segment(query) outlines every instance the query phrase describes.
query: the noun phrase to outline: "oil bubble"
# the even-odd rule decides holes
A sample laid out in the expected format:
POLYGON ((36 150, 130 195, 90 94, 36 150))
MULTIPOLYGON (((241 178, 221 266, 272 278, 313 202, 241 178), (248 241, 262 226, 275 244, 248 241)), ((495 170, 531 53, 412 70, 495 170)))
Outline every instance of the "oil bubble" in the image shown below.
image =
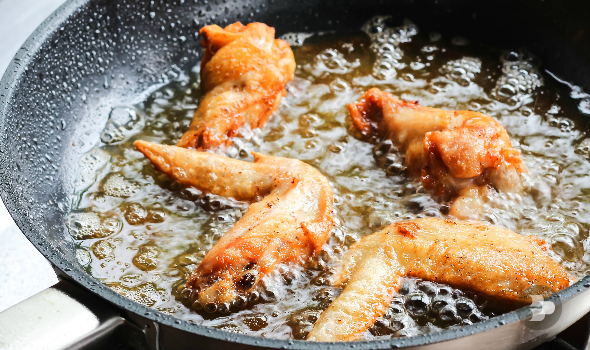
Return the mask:
POLYGON ((100 136, 102 142, 109 145, 118 143, 124 141, 144 127, 144 119, 143 114, 133 107, 129 106, 120 106, 113 109, 110 114, 106 125, 100 136))
POLYGON ((98 148, 94 148, 80 158, 78 174, 75 184, 75 192, 80 193, 88 188, 94 183, 99 172, 109 161, 111 157, 108 153, 98 148))
POLYGON ((314 35, 313 33, 307 33, 300 32, 296 33, 288 33, 284 34, 279 38, 285 41, 292 47, 302 46, 304 43, 306 39, 314 35))
POLYGON ((94 212, 75 212, 70 215, 68 222, 70 233, 73 238, 80 240, 86 239, 107 237, 120 232, 122 226, 120 220, 116 217, 111 215, 101 214, 94 212))
POLYGON ((150 271, 156 268, 158 263, 158 257, 161 249, 157 246, 153 240, 151 240, 144 244, 139 247, 138 251, 132 260, 133 264, 138 268, 143 271, 150 271))
POLYGON ((496 86, 492 90, 492 94, 497 100, 514 106, 518 105, 525 100, 527 96, 535 90, 543 85, 543 81, 538 70, 536 63, 536 59, 530 54, 524 51, 509 51, 501 56, 502 66, 502 74, 496 82, 496 86))
POLYGON ((147 282, 139 285, 135 287, 127 287, 120 283, 108 283, 107 286, 111 289, 117 293, 122 295, 136 302, 145 306, 150 307, 154 305, 157 301, 161 300, 164 293, 164 290, 158 289, 154 283, 147 282))
POLYGON ((138 185, 135 183, 125 179, 121 174, 115 173, 111 173, 104 178, 100 186, 100 190, 109 196, 123 198, 129 197, 135 193, 138 189, 138 185))
POLYGON ((109 258, 110 259, 114 257, 113 253, 115 249, 116 248, 114 244, 108 240, 100 240, 92 244, 91 248, 95 256, 100 260, 109 258))

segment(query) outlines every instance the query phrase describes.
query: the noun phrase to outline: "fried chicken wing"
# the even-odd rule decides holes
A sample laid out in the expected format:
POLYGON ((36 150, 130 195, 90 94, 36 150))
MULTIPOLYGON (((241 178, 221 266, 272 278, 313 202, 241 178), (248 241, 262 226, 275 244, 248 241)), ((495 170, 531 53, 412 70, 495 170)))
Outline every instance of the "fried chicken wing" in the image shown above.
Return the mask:
POLYGON ((429 218, 395 223, 378 232, 365 237, 345 254, 341 269, 333 276, 332 283, 337 286, 346 284, 343 291, 322 314, 307 339, 317 341, 345 341, 358 339, 364 331, 371 327, 377 318, 383 315, 400 286, 401 277, 409 276, 451 285, 515 303, 531 303, 530 297, 523 293, 532 286, 544 286, 555 292, 569 286, 570 281, 564 268, 551 259, 546 252, 544 241, 534 236, 523 236, 506 229, 479 222, 466 222, 429 218))
POLYGON ((312 167, 298 160, 271 156, 254 152, 255 163, 236 160, 228 157, 171 146, 159 145, 143 141, 136 141, 135 146, 150 160, 156 168, 181 184, 194 187, 202 191, 251 202, 247 212, 213 247, 186 283, 187 289, 186 293, 195 308, 206 307, 209 311, 218 308, 226 311, 229 304, 256 287, 263 276, 271 272, 278 263, 302 263, 315 253, 319 252, 331 233, 333 225, 332 211, 333 201, 332 189, 325 177, 312 167))
MULTIPOLYGON (((520 174, 526 172, 526 168, 521 159, 519 151, 513 148, 506 130, 494 119, 481 113, 469 111, 448 111, 420 106, 417 102, 409 102, 398 99, 389 93, 373 88, 364 94, 360 101, 347 105, 354 124, 364 135, 374 135, 391 140, 398 149, 405 154, 405 164, 411 176, 420 176, 424 186, 439 195, 454 197, 458 196, 462 190, 490 185, 500 191, 519 191, 521 187, 520 174)), ((460 218, 475 218, 471 211, 475 210, 459 204, 451 207, 451 214, 460 218)), ((487 192, 482 189, 475 192, 465 192, 467 196, 461 200, 481 199, 487 192)), ((482 204, 477 201, 471 204, 482 204)))
POLYGON ((293 53, 290 47, 285 41, 275 38, 275 29, 262 23, 251 23, 245 26, 237 22, 223 29, 216 25, 209 25, 202 28, 199 33, 205 38, 201 43, 205 50, 201 65, 201 88, 204 96, 196 111, 189 129, 177 144, 180 147, 202 149, 207 149, 228 142, 230 137, 234 135, 239 127, 248 123, 253 129, 263 125, 271 114, 277 109, 284 94, 285 85, 293 78, 295 63, 293 53))

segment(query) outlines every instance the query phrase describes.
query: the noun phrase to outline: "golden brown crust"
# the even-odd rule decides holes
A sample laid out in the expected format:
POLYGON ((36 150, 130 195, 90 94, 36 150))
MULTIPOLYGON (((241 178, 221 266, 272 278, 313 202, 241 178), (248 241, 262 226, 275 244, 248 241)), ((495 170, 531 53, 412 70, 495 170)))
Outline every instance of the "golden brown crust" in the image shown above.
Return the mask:
MULTIPOLYGON (((405 164, 411 176, 420 176, 424 187, 439 195, 447 197, 456 197, 464 189, 485 186, 491 186, 501 191, 519 191, 521 187, 519 174, 526 172, 526 168, 521 159, 519 151, 513 148, 506 130, 494 119, 481 113, 469 111, 449 111, 421 106, 416 102, 409 102, 398 99, 391 94, 372 87, 359 101, 348 105, 354 125, 366 136, 374 135, 391 140, 405 155, 405 164)), ((452 211, 460 217, 472 217, 458 210, 469 206, 459 205, 452 211)), ((478 191, 482 194, 486 191, 478 191)))
POLYGON ((411 238, 416 238, 417 234, 420 229, 420 228, 417 223, 409 221, 407 222, 399 222, 394 224, 398 232, 406 237, 411 238))
POLYGON ((346 282, 346 286, 343 291, 322 314, 314 327, 308 336, 308 340, 315 341, 347 341, 358 340, 366 329, 372 325, 378 317, 385 313, 392 298, 400 286, 403 269, 399 264, 396 253, 391 244, 367 237, 357 244, 346 254, 344 263, 341 270, 334 277, 333 282, 339 285, 346 282))
POLYGON ((252 202, 246 213, 212 248, 187 282, 187 287, 199 293, 197 300, 202 304, 212 303, 217 304, 232 302, 239 294, 256 286, 261 277, 270 273, 278 263, 303 263, 312 255, 320 251, 331 233, 333 225, 332 211, 333 197, 328 181, 314 168, 298 160, 271 156, 255 153, 255 163, 241 161, 213 154, 171 146, 158 145, 143 141, 136 141, 134 145, 161 171, 177 182, 207 192, 252 202))
POLYGON ((394 223, 380 231, 363 238, 344 255, 342 268, 333 276, 333 284, 342 285, 348 281, 342 293, 322 314, 310 334, 309 339, 317 341, 340 341, 358 339, 386 310, 379 305, 388 305, 393 295, 388 288, 399 289, 401 277, 409 276, 451 285, 463 289, 470 290, 515 304, 530 302, 525 293, 532 287, 541 287, 556 292, 569 286, 570 281, 565 269, 548 256, 542 239, 532 236, 523 236, 506 229, 477 222, 465 222, 430 218, 394 223), (367 294, 368 288, 373 288, 372 294, 367 294))
POLYGON ((179 147, 205 149, 217 146, 224 143, 230 143, 229 138, 235 135, 238 128, 247 123, 254 129, 263 125, 271 114, 278 108, 286 85, 293 77, 295 65, 293 53, 288 44, 282 40, 274 38, 275 30, 262 23, 251 23, 245 26, 237 22, 223 29, 216 25, 204 26, 199 33, 205 38, 201 43, 205 50, 201 66, 201 88, 204 96, 196 111, 189 129, 177 144, 179 147))

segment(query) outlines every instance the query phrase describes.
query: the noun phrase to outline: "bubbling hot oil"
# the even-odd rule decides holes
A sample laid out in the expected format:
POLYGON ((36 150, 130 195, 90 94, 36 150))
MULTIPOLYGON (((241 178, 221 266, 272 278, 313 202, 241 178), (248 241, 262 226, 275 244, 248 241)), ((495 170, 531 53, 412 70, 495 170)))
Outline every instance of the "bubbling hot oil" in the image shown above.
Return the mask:
MULTIPOLYGON (((329 277, 344 252, 359 239, 395 221, 423 217, 445 217, 449 204, 432 199, 417 180, 406 177, 401 156, 390 143, 364 139, 353 127, 345 106, 374 86, 407 100, 417 100, 423 105, 447 109, 476 110, 498 119, 506 128, 529 169, 523 195, 499 194, 486 204, 484 220, 526 235, 534 234, 547 240, 552 256, 578 278, 590 272, 590 251, 588 237, 590 210, 590 139, 586 139, 585 115, 590 114, 590 97, 577 88, 541 71, 538 61, 525 51, 502 51, 471 44, 460 38, 444 38, 435 33, 421 33, 409 22, 399 26, 388 26, 385 18, 376 17, 356 33, 323 35, 289 34, 297 62, 295 78, 289 85, 280 108, 261 130, 243 128, 231 146, 214 151, 240 160, 253 161, 251 151, 299 159, 317 168, 328 178, 334 190, 335 228, 323 251, 304 267, 281 266, 264 280, 264 289, 249 296, 250 304, 221 313, 189 310, 180 299, 183 284, 214 244, 246 211, 248 204, 179 186, 157 171, 131 144, 138 139, 174 145, 189 125, 200 96, 197 68, 154 92, 140 105, 114 107, 98 146, 82 158, 69 228, 77 243, 76 257, 90 274, 119 293, 156 310, 197 324, 258 336, 287 339, 304 339, 321 313, 341 291, 329 285, 329 277)), ((364 335, 364 339, 383 339, 427 333, 477 322, 505 311, 497 302, 444 285, 408 278, 386 314, 364 335)))

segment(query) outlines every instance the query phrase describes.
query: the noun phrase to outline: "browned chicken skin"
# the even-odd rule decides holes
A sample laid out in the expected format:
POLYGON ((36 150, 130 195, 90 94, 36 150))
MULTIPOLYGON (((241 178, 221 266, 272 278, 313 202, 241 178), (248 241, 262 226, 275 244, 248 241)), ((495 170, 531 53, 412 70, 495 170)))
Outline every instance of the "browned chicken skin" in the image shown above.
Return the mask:
POLYGON ((199 34, 205 38, 200 44, 206 49, 201 64, 201 88, 204 96, 196 111, 189 129, 177 144, 180 147, 202 149, 207 149, 225 143, 229 143, 229 139, 243 124, 249 124, 253 129, 262 126, 279 105, 284 92, 285 85, 293 78, 295 63, 293 53, 290 47, 285 41, 274 38, 275 30, 262 23, 251 23, 245 26, 237 22, 223 29, 216 25, 209 25, 202 28, 199 34))
POLYGON ((451 285, 515 303, 528 303, 532 301, 522 294, 532 286, 544 286, 555 292, 569 286, 570 281, 565 270, 547 255, 543 240, 533 236, 523 236, 506 229, 479 222, 464 222, 430 218, 395 223, 378 232, 365 237, 344 254, 342 269, 333 276, 333 285, 346 285, 343 291, 322 314, 307 339, 317 341, 343 341, 359 339, 363 332, 373 325, 376 319, 384 314, 400 286, 402 277, 409 276, 451 285))
POLYGON ((449 111, 421 106, 414 102, 400 100, 388 93, 372 87, 358 102, 349 104, 348 108, 355 126, 365 135, 375 135, 392 141, 405 155, 405 164, 411 176, 420 176, 424 187, 439 195, 454 197, 461 196, 451 207, 451 214, 460 218, 478 218, 472 211, 487 194, 489 185, 500 191, 519 191, 521 186, 520 174, 526 172, 526 168, 521 160, 519 151, 513 148, 506 130, 494 119, 481 113, 469 111, 449 111))
POLYGON ((254 153, 255 163, 236 160, 228 157, 171 146, 159 145, 144 141, 135 141, 135 146, 161 171, 177 182, 207 192, 251 202, 247 212, 213 247, 186 283, 185 295, 197 309, 204 306, 209 311, 228 311, 230 304, 237 301, 255 288, 263 276, 270 273, 278 263, 303 263, 311 256, 320 251, 331 233, 333 225, 332 211, 333 201, 332 189, 325 177, 312 167, 298 160, 271 156, 254 153))

